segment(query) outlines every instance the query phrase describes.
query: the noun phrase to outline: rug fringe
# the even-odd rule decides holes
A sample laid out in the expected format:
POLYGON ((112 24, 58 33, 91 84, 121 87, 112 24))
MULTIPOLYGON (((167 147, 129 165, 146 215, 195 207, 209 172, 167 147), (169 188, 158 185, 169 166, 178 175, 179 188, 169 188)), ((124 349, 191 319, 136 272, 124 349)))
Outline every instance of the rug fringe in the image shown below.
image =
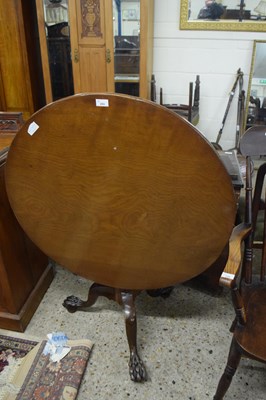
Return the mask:
POLYGON ((8 374, 4 373, 5 369, 1 372, 0 391, 0 400, 10 400, 14 398, 18 394, 19 390, 19 388, 12 384, 12 382, 20 367, 22 363, 23 359, 24 358, 17 360, 16 361, 16 362, 11 363, 8 370, 8 374))
POLYGON ((0 400, 11 400, 15 399, 19 392, 19 388, 15 388, 12 384, 7 384, 5 388, 2 390, 1 391, 0 396, 0 400))

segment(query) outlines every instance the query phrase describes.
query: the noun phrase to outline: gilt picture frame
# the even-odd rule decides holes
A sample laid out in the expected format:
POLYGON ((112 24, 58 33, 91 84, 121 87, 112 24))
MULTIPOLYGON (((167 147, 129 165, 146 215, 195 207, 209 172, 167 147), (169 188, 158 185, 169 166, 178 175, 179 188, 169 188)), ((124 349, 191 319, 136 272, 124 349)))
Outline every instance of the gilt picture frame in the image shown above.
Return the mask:
MULTIPOLYGON (((238 31, 261 32, 266 32, 266 20, 252 20, 244 19, 241 21, 237 20, 221 19, 214 20, 198 19, 192 19, 188 16, 191 14, 190 9, 192 2, 188 0, 180 0, 180 30, 200 30, 207 31, 211 30, 216 31, 238 31)), ((204 6, 204 1, 202 3, 204 6)))

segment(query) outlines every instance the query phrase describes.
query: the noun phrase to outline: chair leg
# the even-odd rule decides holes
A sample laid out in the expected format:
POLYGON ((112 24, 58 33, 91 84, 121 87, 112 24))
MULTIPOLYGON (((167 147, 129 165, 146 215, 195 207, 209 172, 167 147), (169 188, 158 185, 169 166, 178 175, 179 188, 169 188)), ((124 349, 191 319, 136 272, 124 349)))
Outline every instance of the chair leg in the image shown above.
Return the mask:
POLYGON ((239 364, 241 357, 241 353, 238 347, 238 345, 234 338, 233 337, 231 344, 226 367, 222 376, 220 380, 214 397, 213 400, 222 400, 230 385, 233 377, 239 364))
MULTIPOLYGON (((264 208, 264 225, 262 243, 262 252, 261 263, 260 280, 263 282, 265 278, 266 264, 266 211, 264 208)), ((265 193, 265 197, 266 199, 266 195, 265 193)))
POLYGON ((252 200, 253 218, 252 223, 255 228, 256 224, 258 213, 261 208, 261 203, 262 193, 264 178, 266 174, 266 164, 262 164, 259 168, 257 174, 254 190, 253 201, 252 200))
POLYGON ((266 164, 262 164, 259 168, 258 170, 256 179, 254 192, 252 205, 253 213, 253 217, 252 222, 254 229, 255 229, 257 221, 257 218, 259 210, 264 209, 264 229, 262 243, 262 255, 261 272, 260 277, 261 281, 264 281, 265 276, 266 262, 266 240, 265 242, 266 236, 266 216, 265 203, 262 207, 262 193, 263 185, 266 173, 266 164))

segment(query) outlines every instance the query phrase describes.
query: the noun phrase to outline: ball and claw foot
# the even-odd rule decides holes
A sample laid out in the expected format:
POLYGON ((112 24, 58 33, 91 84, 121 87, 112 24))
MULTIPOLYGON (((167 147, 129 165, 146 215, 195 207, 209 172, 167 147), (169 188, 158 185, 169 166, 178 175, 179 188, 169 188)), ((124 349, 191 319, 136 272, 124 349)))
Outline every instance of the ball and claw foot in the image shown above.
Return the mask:
POLYGON ((138 355, 139 354, 133 353, 135 354, 131 354, 129 364, 129 369, 130 379, 135 382, 142 382, 147 380, 146 370, 142 361, 138 355))
POLYGON ((82 306, 84 302, 79 298, 73 295, 71 296, 69 296, 64 300, 63 305, 70 313, 72 313, 76 312, 78 308, 82 307, 82 306))

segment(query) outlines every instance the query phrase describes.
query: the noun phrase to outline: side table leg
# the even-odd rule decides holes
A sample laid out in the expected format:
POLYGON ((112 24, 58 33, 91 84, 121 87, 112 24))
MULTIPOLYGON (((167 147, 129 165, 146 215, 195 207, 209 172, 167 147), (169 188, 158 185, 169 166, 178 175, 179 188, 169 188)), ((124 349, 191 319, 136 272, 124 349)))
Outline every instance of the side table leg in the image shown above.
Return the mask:
POLYGON ((93 305, 94 305, 97 300, 100 296, 106 297, 111 300, 116 300, 116 289, 114 288, 103 285, 97 283, 93 283, 90 288, 89 290, 88 297, 86 301, 81 300, 80 298, 73 295, 69 296, 64 300, 63 305, 69 312, 73 313, 77 311, 77 310, 84 311, 91 307, 93 305))
POLYGON ((134 302, 136 295, 140 292, 117 289, 96 283, 93 283, 89 290, 88 299, 85 301, 75 296, 69 296, 64 300, 63 305, 71 314, 79 310, 84 311, 91 307, 97 301, 98 297, 102 296, 115 301, 124 308, 126 331, 130 351, 129 368, 129 372, 131 380, 137 382, 141 382, 146 380, 146 370, 143 363, 138 354, 137 349, 137 327, 135 303, 134 302))
POLYGON ((133 293, 125 291, 121 291, 121 299, 124 310, 126 327, 126 331, 130 352, 129 368, 129 372, 131 380, 137 382, 141 382, 147 380, 146 371, 145 367, 141 359, 138 354, 137 349, 137 325, 135 303, 135 297, 133 293))

